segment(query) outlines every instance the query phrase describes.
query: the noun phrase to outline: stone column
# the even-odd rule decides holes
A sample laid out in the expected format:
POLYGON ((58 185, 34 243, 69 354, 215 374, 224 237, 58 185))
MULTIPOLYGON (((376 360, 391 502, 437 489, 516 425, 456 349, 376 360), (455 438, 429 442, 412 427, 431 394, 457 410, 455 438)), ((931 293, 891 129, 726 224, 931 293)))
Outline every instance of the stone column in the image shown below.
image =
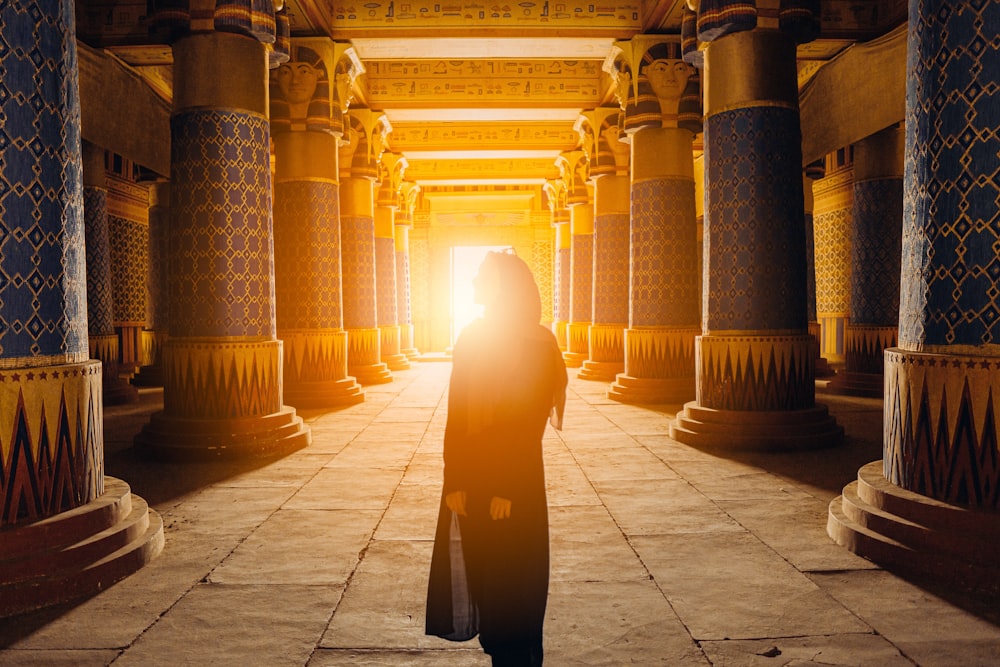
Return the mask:
MULTIPOLYGON (((680 43, 668 38, 642 37, 621 45, 621 58, 628 71, 637 72, 625 103, 625 129, 631 144, 631 210, 629 327, 625 332, 625 367, 608 390, 608 398, 629 403, 681 403, 695 396, 694 340, 700 331, 698 301, 699 293, 695 183, 693 168, 693 127, 678 127, 678 106, 690 80, 698 90, 693 68, 681 60, 680 43)), ((694 128, 700 129, 700 115, 695 108, 694 128)))
POLYGON ((400 189, 400 200, 395 219, 396 302, 397 306, 397 319, 400 330, 400 352, 411 360, 418 358, 420 354, 414 343, 414 330, 411 299, 411 269, 409 235, 413 224, 413 213, 420 187, 413 182, 404 182, 400 189))
POLYGON ((351 109, 349 116, 349 139, 340 149, 341 170, 340 209, 341 244, 344 303, 344 324, 348 334, 348 372, 364 385, 388 383, 392 381, 392 375, 381 354, 381 333, 378 325, 375 256, 374 187, 381 150, 384 116, 366 109, 351 109))
POLYGON ((816 378, 834 376, 834 371, 830 366, 827 359, 822 354, 822 328, 818 320, 817 307, 816 268, 815 260, 816 252, 814 217, 815 198, 813 192, 813 184, 814 180, 821 177, 825 172, 823 160, 807 165, 803 172, 803 186, 806 241, 807 312, 809 333, 815 340, 815 370, 816 378))
POLYGON ((88 347, 84 202, 77 52, 72 3, 52 0, 0 4, 0 23, 6 36, 16 36, 17 48, 0 48, 0 191, 4 192, 0 209, 0 329, 3 333, 0 360, 0 533, 0 619, 98 592, 147 564, 163 547, 162 520, 120 480, 105 475, 101 361, 92 359, 88 347))
POLYGON ((107 203, 108 195, 105 172, 105 152, 103 148, 84 141, 83 146, 84 212, 86 236, 86 267, 88 340, 91 358, 99 360, 103 363, 102 380, 103 401, 106 406, 138 401, 138 390, 120 375, 120 353, 119 338, 114 327, 114 297, 107 203))
POLYGON ((274 230, 276 318, 277 334, 284 344, 283 373, 285 401, 299 408, 317 408, 355 404, 364 400, 363 390, 347 369, 348 334, 343 328, 339 212, 338 138, 344 128, 333 120, 329 72, 334 71, 341 47, 327 40, 297 40, 292 46, 291 59, 271 72, 271 114, 275 157, 274 230))
POLYGON ((846 367, 829 383, 828 390, 837 393, 882 398, 884 389, 884 349, 896 346, 898 333, 899 289, 902 226, 904 137, 901 128, 891 127, 854 145, 853 227, 850 317, 845 334, 846 367))
POLYGON ((109 235, 114 314, 113 318, 114 328, 119 338, 119 375, 130 382, 142 363, 143 336, 146 314, 146 281, 148 269, 148 191, 145 185, 137 184, 131 177, 122 178, 120 174, 109 174, 107 218, 109 235))
POLYGON ((572 246, 570 228, 570 213, 566 206, 566 190, 565 183, 561 181, 551 181, 545 185, 549 198, 549 206, 552 216, 552 227, 555 233, 555 254, 553 258, 552 277, 552 329, 561 350, 566 351, 566 329, 569 323, 570 283, 572 276, 570 269, 570 254, 572 246))
POLYGON ((1000 242, 1000 211, 997 207, 996 156, 1000 140, 991 90, 1000 66, 1000 51, 981 47, 995 38, 1000 5, 949 0, 914 0, 910 5, 908 42, 903 195, 899 346, 885 350, 884 458, 860 468, 858 477, 830 507, 829 533, 840 543, 877 562, 951 583, 996 592, 1000 587, 1000 548, 997 541, 1000 504, 1000 403, 1000 274, 996 252, 1000 242))
MULTIPOLYGON (((852 257, 853 169, 849 162, 845 165, 837 160, 836 154, 827 158, 831 168, 825 170, 825 174, 813 180, 813 195, 814 269, 815 273, 817 321, 820 327, 820 349, 818 353, 840 368, 845 360, 845 333, 850 313, 852 257)), ((838 152, 845 157, 850 151, 838 152)))
POLYGON ((621 111, 617 108, 600 108, 582 115, 590 125, 594 140, 589 162, 589 173, 594 182, 594 211, 592 313, 588 336, 588 357, 583 361, 578 377, 582 379, 611 382, 624 368, 624 332, 628 325, 629 258, 629 226, 630 186, 628 172, 629 146, 619 140, 618 118, 621 111))
POLYGON ((377 317, 380 334, 380 351, 382 360, 390 370, 404 370, 410 368, 409 360, 401 351, 400 329, 398 319, 396 265, 395 214, 398 203, 398 187, 407 162, 400 154, 385 153, 382 159, 383 178, 378 190, 374 215, 374 243, 377 317))
MULTIPOLYGON (((699 35, 707 42, 705 57, 706 264, 703 333, 696 342, 696 401, 688 403, 669 428, 671 437, 686 444, 724 448, 800 449, 840 444, 844 431, 815 400, 813 343, 807 328, 805 231, 796 65, 796 42, 771 11, 752 16, 754 29, 725 22, 728 12, 699 15, 699 35)), ((731 18, 743 21, 747 17, 737 12, 731 18)))
POLYGON ((253 16, 248 6, 245 13, 225 14, 226 29, 214 31, 198 16, 189 33, 180 32, 173 44, 174 90, 171 130, 170 336, 164 348, 164 406, 136 437, 135 443, 159 457, 180 460, 275 456, 309 445, 311 434, 293 408, 283 404, 282 343, 276 337, 267 77, 268 51, 252 28, 253 16))
POLYGON ((149 198, 147 253, 148 257, 146 279, 146 327, 142 333, 143 363, 132 381, 134 385, 148 387, 163 385, 162 351, 169 334, 169 294, 167 280, 169 269, 168 263, 170 203, 170 185, 167 180, 150 183, 148 190, 149 198))
POLYGON ((589 187, 586 182, 587 172, 587 160, 583 151, 574 151, 561 154, 557 161, 568 187, 566 203, 570 213, 570 233, 571 237, 570 272, 569 321, 567 325, 566 348, 564 359, 568 368, 579 368, 587 357, 589 350, 589 330, 592 316, 594 211, 589 187))

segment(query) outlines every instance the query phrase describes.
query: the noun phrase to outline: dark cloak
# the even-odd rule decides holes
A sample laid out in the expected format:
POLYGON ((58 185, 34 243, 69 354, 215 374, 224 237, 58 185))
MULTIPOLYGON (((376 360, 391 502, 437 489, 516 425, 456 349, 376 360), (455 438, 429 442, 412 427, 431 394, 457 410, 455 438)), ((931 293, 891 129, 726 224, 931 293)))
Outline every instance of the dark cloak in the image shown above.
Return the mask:
POLYGON ((541 325, 499 326, 488 319, 475 322, 464 330, 454 346, 444 445, 444 480, 428 587, 426 633, 461 642, 479 634, 484 650, 512 643, 536 643, 540 647, 547 598, 549 569, 548 519, 541 440, 549 417, 560 428, 567 381, 566 369, 554 335, 541 325), (467 516, 455 516, 445 504, 445 496, 454 491, 467 492, 467 516), (489 516, 490 500, 494 496, 511 500, 510 518, 493 521, 489 516))

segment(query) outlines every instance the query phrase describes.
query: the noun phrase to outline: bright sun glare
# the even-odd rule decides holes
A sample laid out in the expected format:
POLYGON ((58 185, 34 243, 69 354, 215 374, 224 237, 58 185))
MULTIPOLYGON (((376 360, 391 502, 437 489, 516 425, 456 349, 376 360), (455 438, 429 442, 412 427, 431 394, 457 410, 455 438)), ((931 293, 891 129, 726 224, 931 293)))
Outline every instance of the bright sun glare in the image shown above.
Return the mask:
POLYGON ((452 324, 451 339, 452 345, 462 330, 477 318, 482 316, 482 307, 474 302, 474 295, 472 282, 488 252, 504 250, 507 246, 454 246, 452 250, 452 264, 451 268, 452 290, 452 324))

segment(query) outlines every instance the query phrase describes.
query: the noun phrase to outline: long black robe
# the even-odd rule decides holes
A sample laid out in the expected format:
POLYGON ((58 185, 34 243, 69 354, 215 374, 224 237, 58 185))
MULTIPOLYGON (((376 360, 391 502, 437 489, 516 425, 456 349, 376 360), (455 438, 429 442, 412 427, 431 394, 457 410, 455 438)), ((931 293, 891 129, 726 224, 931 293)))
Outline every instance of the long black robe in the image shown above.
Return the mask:
POLYGON ((489 653, 511 644, 535 643, 540 649, 549 575, 548 522, 541 440, 548 420, 560 427, 567 380, 565 365, 553 333, 538 324, 511 331, 481 319, 465 329, 454 347, 444 446, 444 481, 430 574, 427 603, 426 633, 461 642, 479 634, 484 649, 489 653), (467 516, 456 517, 445 504, 445 496, 454 491, 467 492, 467 516), (493 521, 489 516, 490 500, 494 496, 511 500, 510 518, 493 521))

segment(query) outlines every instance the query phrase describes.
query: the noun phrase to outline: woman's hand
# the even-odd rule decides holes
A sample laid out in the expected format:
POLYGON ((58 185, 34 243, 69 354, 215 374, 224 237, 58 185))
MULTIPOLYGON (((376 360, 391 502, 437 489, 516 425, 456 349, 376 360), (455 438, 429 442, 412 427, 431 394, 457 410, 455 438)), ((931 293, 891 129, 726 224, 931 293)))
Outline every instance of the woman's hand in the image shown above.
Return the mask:
POLYGON ((491 498, 490 509, 490 515, 493 520, 506 519, 510 517, 512 504, 510 500, 494 496, 491 498))
POLYGON ((466 516, 466 504, 467 496, 465 491, 455 491, 446 495, 445 500, 446 506, 453 512, 462 516, 466 516))

